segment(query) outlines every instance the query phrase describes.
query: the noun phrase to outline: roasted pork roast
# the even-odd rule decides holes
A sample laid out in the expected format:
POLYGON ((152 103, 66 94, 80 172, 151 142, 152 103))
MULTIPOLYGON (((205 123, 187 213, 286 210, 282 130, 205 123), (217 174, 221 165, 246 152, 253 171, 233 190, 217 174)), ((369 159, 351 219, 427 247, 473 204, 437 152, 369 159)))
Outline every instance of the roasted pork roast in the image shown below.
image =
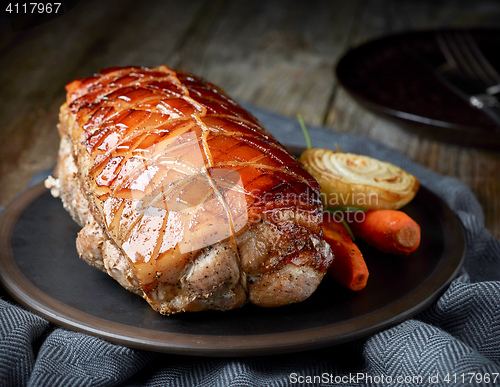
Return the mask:
POLYGON ((65 208, 82 228, 76 239, 77 250, 83 260, 107 273, 127 289, 141 296, 157 311, 163 314, 213 309, 230 310, 250 302, 259 306, 272 307, 303 301, 316 290, 333 258, 329 248, 322 238, 322 208, 318 183, 302 168, 297 159, 272 137, 255 118, 217 87, 195 76, 162 66, 154 68, 137 67, 109 68, 88 78, 75 80, 67 85, 67 101, 61 106, 59 129, 61 140, 57 166, 46 185, 55 197, 60 197, 65 208))

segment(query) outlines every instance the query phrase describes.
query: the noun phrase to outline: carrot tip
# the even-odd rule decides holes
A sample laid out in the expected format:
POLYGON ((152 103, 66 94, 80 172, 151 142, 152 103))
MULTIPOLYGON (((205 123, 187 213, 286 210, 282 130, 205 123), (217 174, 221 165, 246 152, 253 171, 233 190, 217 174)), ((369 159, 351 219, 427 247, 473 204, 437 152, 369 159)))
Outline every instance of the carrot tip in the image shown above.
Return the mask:
POLYGON ((418 233, 416 229, 410 226, 405 226, 407 227, 402 227, 397 233, 396 238, 397 236, 397 241, 401 246, 406 247, 411 247, 415 245, 418 241, 418 233))

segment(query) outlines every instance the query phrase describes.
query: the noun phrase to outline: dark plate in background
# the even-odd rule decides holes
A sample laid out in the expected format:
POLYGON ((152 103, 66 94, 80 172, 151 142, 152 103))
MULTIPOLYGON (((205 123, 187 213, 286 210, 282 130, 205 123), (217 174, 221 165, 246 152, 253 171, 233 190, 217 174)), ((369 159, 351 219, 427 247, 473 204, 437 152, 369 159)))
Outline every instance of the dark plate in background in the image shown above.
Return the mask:
MULTIPOLYGON (((435 37, 437 31, 418 31, 389 36, 371 41, 347 52, 337 64, 336 72, 339 82, 361 105, 375 113, 403 124, 405 128, 427 137, 456 144, 496 148, 500 148, 500 131, 496 130, 496 125, 482 112, 472 107, 465 101, 450 90, 435 77, 429 68, 446 62, 440 50, 435 37)), ((470 34, 494 68, 500 69, 500 29, 469 29, 470 34)))
POLYGON ((350 292, 339 287, 327 276, 317 291, 307 300, 301 303, 279 308, 266 309, 248 305, 236 310, 224 312, 212 311, 163 316, 153 311, 145 301, 124 289, 110 277, 80 260, 75 247, 75 238, 79 228, 64 209, 59 199, 54 199, 40 183, 22 194, 5 210, 0 219, 0 272, 3 286, 18 302, 59 326, 97 336, 114 343, 147 350, 190 355, 219 356, 246 356, 292 352, 338 344, 362 337, 398 323, 418 313, 435 300, 457 274, 463 263, 465 252, 465 241, 461 223, 453 212, 434 194, 422 187, 416 197, 405 209, 422 226, 422 243, 419 249, 409 257, 397 257, 380 253, 366 246, 361 246, 371 272, 367 287, 361 292, 350 292))

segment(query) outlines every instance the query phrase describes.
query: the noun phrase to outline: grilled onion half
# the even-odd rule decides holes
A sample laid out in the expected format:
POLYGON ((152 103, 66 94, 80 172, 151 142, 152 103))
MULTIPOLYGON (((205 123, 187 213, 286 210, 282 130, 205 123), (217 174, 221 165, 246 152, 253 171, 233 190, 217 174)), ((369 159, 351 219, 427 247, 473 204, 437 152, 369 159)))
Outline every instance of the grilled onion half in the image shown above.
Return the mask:
POLYGON ((368 209, 399 209, 412 200, 419 188, 419 183, 416 177, 396 166, 390 163, 382 161, 366 156, 349 153, 337 152, 327 149, 313 148, 305 150, 300 158, 304 168, 320 183, 325 206, 353 206, 368 209))

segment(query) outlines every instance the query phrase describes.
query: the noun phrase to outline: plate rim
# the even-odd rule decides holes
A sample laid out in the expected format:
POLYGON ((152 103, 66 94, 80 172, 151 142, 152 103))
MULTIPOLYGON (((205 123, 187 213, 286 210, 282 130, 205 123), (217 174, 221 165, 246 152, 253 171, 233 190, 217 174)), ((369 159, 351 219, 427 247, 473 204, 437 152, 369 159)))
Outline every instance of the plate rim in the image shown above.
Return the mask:
POLYGON ((417 134, 425 134, 438 140, 461 145, 471 145, 486 148, 497 149, 500 145, 500 132, 487 130, 483 128, 476 128, 461 124, 427 117, 400 110, 375 102, 353 87, 343 74, 343 69, 352 61, 351 56, 356 55, 374 45, 378 45, 408 36, 415 36, 443 31, 461 31, 466 30, 470 32, 494 32, 500 35, 500 28, 492 27, 483 27, 451 28, 433 28, 421 30, 408 30, 380 36, 364 42, 345 51, 337 61, 335 67, 335 75, 340 84, 354 100, 371 112, 394 122, 405 125, 406 129, 417 134), (443 132, 435 131, 436 128, 443 132), (466 135, 466 139, 461 138, 466 135))
POLYGON ((0 216, 0 282, 11 296, 24 307, 41 316, 56 326, 101 338, 109 342, 139 349, 175 354, 202 356, 244 356, 267 355, 305 351, 343 343, 366 336, 397 324, 413 316, 426 308, 438 298, 460 271, 465 261, 466 249, 465 233, 461 221, 442 199, 425 187, 421 187, 419 192, 427 195, 440 203, 446 216, 454 222, 453 227, 458 226, 459 234, 453 236, 455 242, 453 246, 455 256, 445 262, 441 259, 431 275, 421 284, 402 299, 386 305, 370 314, 325 326, 301 330, 299 335, 294 331, 279 333, 266 333, 258 335, 238 335, 230 336, 158 332, 143 328, 133 327, 91 315, 60 302, 36 287, 20 270, 15 261, 10 244, 13 228, 25 209, 48 190, 40 182, 20 194, 9 204, 0 216), (375 323, 365 327, 362 323, 367 318, 374 315, 381 317, 375 323), (394 307, 409 302, 413 306, 394 312, 394 307), (423 284, 435 282, 431 289, 423 284), (445 264, 446 271, 438 270, 445 264), (272 346, 266 344, 272 337, 272 346))

